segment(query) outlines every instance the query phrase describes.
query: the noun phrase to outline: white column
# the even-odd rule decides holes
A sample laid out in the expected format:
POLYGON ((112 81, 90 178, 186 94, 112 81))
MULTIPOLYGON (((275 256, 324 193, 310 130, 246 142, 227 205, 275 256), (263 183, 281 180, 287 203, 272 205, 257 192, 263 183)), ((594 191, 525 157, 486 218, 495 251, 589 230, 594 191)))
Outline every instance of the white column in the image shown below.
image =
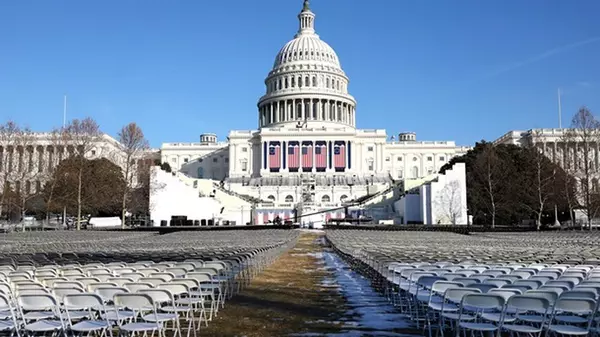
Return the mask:
POLYGON ((232 149, 230 157, 230 171, 235 174, 237 170, 237 148, 237 144, 233 144, 231 145, 232 149))
MULTIPOLYGON (((260 159, 260 163, 261 171, 264 170, 266 170, 266 168, 264 168, 264 163, 266 154, 264 150, 265 148, 265 141, 262 141, 260 144, 260 155, 261 153, 260 159)), ((266 167, 268 168, 269 167, 268 158, 267 156, 267 163, 266 167)), ((252 158, 253 156, 251 153, 250 157, 252 158)), ((267 150, 268 152, 268 148, 267 146, 267 150)), ((249 164, 250 166, 250 163, 249 164)))
POLYGON ((302 115, 300 119, 303 120, 303 119, 307 119, 305 105, 305 101, 304 99, 300 99, 301 109, 301 113, 302 115))
POLYGON ((316 172, 315 154, 316 144, 314 140, 312 143, 312 165, 311 172, 316 172))
POLYGON ((292 102, 292 119, 290 120, 294 120, 297 119, 296 103, 296 99, 293 99, 292 102))

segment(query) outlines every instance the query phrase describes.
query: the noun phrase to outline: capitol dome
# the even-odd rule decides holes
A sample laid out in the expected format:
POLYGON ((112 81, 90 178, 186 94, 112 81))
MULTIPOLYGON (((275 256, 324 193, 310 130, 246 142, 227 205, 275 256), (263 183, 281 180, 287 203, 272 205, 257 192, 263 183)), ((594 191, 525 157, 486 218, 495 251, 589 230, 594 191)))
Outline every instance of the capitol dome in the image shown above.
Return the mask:
POLYGON ((298 126, 305 126, 309 123, 319 122, 323 126, 327 124, 342 124, 346 126, 355 127, 355 100, 347 91, 349 80, 341 67, 338 56, 332 48, 317 35, 314 27, 315 19, 315 14, 311 11, 309 1, 304 0, 303 8, 298 16, 299 22, 299 30, 292 40, 286 43, 280 50, 277 55, 272 69, 265 80, 266 88, 266 94, 258 101, 259 115, 259 127, 269 127, 282 124, 294 123, 298 126))

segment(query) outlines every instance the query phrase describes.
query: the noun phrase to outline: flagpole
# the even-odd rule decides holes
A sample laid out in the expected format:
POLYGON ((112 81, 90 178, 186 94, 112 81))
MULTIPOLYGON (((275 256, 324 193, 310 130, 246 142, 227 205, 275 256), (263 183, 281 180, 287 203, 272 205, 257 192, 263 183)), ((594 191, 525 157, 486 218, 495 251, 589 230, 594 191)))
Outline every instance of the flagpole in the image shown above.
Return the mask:
POLYGON ((67 106, 67 97, 68 96, 64 95, 63 112, 63 130, 66 126, 66 122, 67 106))
POLYGON ((559 128, 562 128, 562 115, 561 98, 561 92, 559 87, 558 90, 558 112, 559 124, 559 128))

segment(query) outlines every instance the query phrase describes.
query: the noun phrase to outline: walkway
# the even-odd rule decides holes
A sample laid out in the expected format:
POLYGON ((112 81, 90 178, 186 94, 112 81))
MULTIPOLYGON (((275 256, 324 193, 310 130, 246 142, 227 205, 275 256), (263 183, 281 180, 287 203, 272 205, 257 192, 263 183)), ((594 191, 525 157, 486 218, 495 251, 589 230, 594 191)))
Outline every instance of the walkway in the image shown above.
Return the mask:
POLYGON ((249 337, 302 336, 397 336, 420 335, 405 318, 397 313, 387 302, 385 298, 371 288, 368 280, 350 270, 344 261, 325 246, 323 233, 315 232, 303 232, 295 248, 282 255, 276 262, 264 271, 241 293, 226 303, 225 307, 207 328, 201 329, 200 336, 245 336, 249 337))

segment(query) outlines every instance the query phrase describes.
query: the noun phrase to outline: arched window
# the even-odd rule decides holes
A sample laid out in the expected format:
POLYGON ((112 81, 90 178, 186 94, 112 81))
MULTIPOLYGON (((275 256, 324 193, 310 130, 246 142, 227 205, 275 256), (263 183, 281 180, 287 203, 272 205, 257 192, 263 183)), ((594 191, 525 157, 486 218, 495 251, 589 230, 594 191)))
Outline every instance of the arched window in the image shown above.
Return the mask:
POLYGON ((278 89, 281 90, 282 88, 282 81, 283 80, 279 79, 278 84, 278 89))
POLYGON ((302 77, 298 77, 297 81, 298 83, 298 87, 303 87, 303 84, 302 77))
POLYGON ((271 195, 270 195, 266 198, 271 201, 275 201, 275 196, 271 195))
POLYGON ((308 87, 310 86, 310 80, 308 76, 306 76, 305 79, 305 86, 308 87))
POLYGON ((326 80, 326 88, 329 88, 330 86, 330 80, 328 77, 326 80))
POLYGON ((291 82, 291 87, 294 88, 296 84, 296 78, 294 77, 292 77, 291 82))
POLYGON ((325 203, 329 203, 331 200, 329 196, 327 195, 323 195, 321 199, 321 202, 325 203))
POLYGON ((204 171, 203 167, 198 167, 197 170, 197 177, 201 179, 204 177, 204 171))
POLYGON ((285 88, 287 89, 289 87, 288 78, 285 78, 285 88))
POLYGON ((302 103, 297 103, 296 110, 296 114, 298 117, 298 119, 303 119, 302 112, 302 103))
POLYGON ((293 196, 289 195, 288 194, 285 198, 285 202, 288 203, 292 203, 294 200, 293 196))
POLYGON ((312 85, 313 87, 317 87, 317 77, 315 76, 313 76, 312 81, 312 85))
POLYGON ((412 169, 412 177, 414 178, 418 178, 419 176, 419 170, 417 166, 414 166, 412 169))
POLYGON ((340 202, 344 203, 345 202, 347 201, 348 197, 347 195, 342 195, 340 198, 340 202))

